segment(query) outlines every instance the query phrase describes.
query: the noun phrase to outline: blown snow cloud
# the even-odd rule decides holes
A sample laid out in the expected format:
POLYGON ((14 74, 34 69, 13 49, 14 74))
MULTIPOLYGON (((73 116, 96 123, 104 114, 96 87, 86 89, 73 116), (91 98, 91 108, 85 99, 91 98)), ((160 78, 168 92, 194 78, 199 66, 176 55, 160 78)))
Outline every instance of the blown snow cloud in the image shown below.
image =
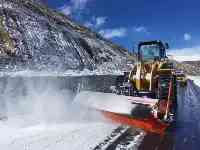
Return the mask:
POLYGON ((196 46, 198 47, 187 48, 179 49, 175 49, 170 51, 169 54, 173 56, 173 60, 174 59, 178 61, 199 61, 200 59, 200 46, 196 46))
POLYGON ((98 32, 104 37, 109 39, 114 38, 118 37, 116 38, 118 38, 126 36, 127 32, 127 29, 122 27, 121 28, 107 29, 103 29, 98 32))

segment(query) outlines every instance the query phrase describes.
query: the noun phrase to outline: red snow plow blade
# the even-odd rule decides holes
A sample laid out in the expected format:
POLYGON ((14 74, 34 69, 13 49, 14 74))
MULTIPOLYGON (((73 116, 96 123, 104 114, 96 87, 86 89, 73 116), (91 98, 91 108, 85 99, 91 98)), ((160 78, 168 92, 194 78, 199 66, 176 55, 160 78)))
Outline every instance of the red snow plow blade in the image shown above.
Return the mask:
POLYGON ((159 101, 158 99, 153 99, 145 97, 134 97, 128 96, 118 95, 111 93, 103 93, 99 92, 83 91, 85 92, 81 92, 76 96, 75 101, 76 102, 87 107, 97 110, 103 113, 104 116, 114 122, 116 122, 132 126, 146 130, 148 132, 152 132, 160 134, 163 134, 165 130, 168 126, 168 124, 160 121, 157 116, 157 105, 159 101))
POLYGON ((152 116, 148 117, 150 118, 141 119, 137 119, 130 116, 125 115, 121 114, 114 113, 112 112, 102 111, 103 115, 107 118, 114 122, 123 124, 131 126, 142 129, 148 132, 151 132, 156 133, 162 135, 166 132, 165 131, 169 125, 161 122, 157 119, 156 119, 152 116))

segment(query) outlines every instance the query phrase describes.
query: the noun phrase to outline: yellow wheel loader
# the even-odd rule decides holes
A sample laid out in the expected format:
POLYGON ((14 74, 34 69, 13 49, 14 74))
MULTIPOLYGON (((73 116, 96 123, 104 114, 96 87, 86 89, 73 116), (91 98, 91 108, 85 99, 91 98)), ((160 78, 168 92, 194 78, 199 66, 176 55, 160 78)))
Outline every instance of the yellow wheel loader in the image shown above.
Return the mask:
POLYGON ((130 72, 118 77, 117 81, 115 86, 112 86, 112 93, 105 93, 85 91, 80 92, 75 99, 84 99, 83 102, 86 105, 101 111, 108 117, 115 121, 135 126, 141 128, 156 132, 165 129, 167 125, 168 125, 175 120, 176 109, 177 105, 176 96, 177 98, 176 89, 176 81, 175 70, 171 61, 167 58, 166 53, 166 49, 168 49, 168 45, 156 40, 157 41, 153 41, 141 42, 138 44, 137 57, 137 61, 134 68, 130 72))
POLYGON ((170 119, 169 117, 175 116, 175 111, 177 103, 176 100, 177 95, 176 90, 176 78, 175 69, 172 62, 167 58, 166 54, 166 50, 169 46, 166 42, 165 44, 158 40, 154 41, 140 42, 138 45, 137 58, 137 62, 134 67, 130 72, 130 73, 120 77, 119 81, 116 88, 117 94, 129 96, 148 97, 154 99, 158 99, 157 107, 159 107, 157 111, 157 116, 158 114, 159 119, 163 120, 170 119))

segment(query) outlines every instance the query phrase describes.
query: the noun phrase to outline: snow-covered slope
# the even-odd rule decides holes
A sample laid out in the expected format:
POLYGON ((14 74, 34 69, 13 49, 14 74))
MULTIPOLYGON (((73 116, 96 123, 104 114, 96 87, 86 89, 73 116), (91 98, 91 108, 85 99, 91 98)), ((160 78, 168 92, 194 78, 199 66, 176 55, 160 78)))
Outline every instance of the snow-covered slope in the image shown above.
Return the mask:
POLYGON ((7 0, 0 4, 0 71, 11 71, 27 70, 64 72, 70 70, 74 70, 79 71, 85 69, 96 70, 105 74, 118 70, 122 70, 126 68, 126 58, 128 55, 128 51, 104 39, 98 34, 78 24, 62 14, 49 9, 41 4, 38 4, 31 0, 7 0))

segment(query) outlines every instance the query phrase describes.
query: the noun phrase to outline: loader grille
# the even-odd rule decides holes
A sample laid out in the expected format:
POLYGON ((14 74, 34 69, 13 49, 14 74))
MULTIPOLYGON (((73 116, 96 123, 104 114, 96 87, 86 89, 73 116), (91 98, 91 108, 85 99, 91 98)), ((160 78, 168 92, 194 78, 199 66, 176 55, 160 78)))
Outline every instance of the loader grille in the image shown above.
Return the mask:
POLYGON ((160 75, 162 76, 159 76, 158 83, 158 93, 157 95, 158 99, 165 100, 169 99, 168 98, 169 91, 170 81, 172 81, 173 87, 172 86, 172 91, 173 91, 171 96, 173 97, 171 98, 176 100, 176 95, 177 97, 176 92, 176 80, 175 76, 164 75, 160 75))
POLYGON ((163 75, 159 77, 159 81, 158 84, 159 82, 158 88, 159 88, 158 90, 159 94, 158 92, 158 98, 161 99, 167 99, 168 97, 169 85, 171 78, 170 76, 166 75, 167 76, 163 75))

